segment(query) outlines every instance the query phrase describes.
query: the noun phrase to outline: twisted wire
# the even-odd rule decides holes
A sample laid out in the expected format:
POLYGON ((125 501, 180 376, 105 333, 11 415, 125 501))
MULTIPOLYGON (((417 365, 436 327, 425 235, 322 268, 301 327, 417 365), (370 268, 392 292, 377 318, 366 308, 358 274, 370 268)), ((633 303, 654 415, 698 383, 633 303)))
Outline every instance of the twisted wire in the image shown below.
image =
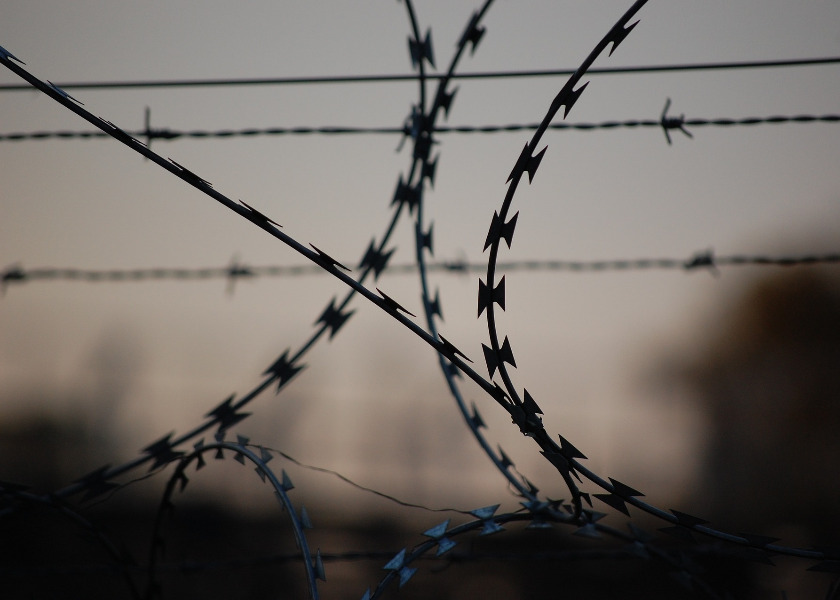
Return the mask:
MULTIPOLYGON (((162 280, 199 281, 214 279, 225 279, 229 280, 324 275, 323 269, 312 264, 252 266, 238 264, 228 267, 115 269, 37 268, 27 269, 18 265, 7 267, 0 275, 1 285, 13 285, 39 281, 78 281, 94 283, 146 282, 162 280)), ((810 254, 783 256, 743 255, 716 255, 703 251, 686 259, 670 258, 645 258, 578 261, 566 260, 521 260, 499 261, 497 267, 505 271, 595 273, 620 271, 673 270, 690 271, 723 267, 760 266, 765 267, 787 267, 840 264, 840 253, 810 254)), ((458 275, 484 272, 487 264, 457 260, 424 262, 424 271, 458 275)), ((414 273, 420 269, 417 263, 395 263, 388 266, 383 274, 392 275, 414 273)))
MULTIPOLYGON (((185 138, 198 139, 224 139, 267 136, 334 135, 405 135, 409 133, 405 127, 297 126, 293 127, 277 127, 183 131, 166 128, 133 131, 128 134, 147 140, 147 146, 150 140, 172 141, 185 138)), ((685 127, 727 127, 769 125, 777 124, 834 123, 840 122, 840 114, 801 114, 797 115, 775 115, 763 117, 756 116, 737 118, 683 118, 680 123, 685 127)), ((663 128, 663 120, 638 119, 633 120, 569 123, 552 123, 547 127, 551 130, 574 130, 583 131, 650 128, 663 128)), ((111 136, 101 131, 64 131, 15 132, 0 134, 0 142, 83 139, 103 139, 111 136)), ((537 128, 538 124, 528 124, 436 126, 430 131, 435 134, 490 134, 531 131, 537 128)))

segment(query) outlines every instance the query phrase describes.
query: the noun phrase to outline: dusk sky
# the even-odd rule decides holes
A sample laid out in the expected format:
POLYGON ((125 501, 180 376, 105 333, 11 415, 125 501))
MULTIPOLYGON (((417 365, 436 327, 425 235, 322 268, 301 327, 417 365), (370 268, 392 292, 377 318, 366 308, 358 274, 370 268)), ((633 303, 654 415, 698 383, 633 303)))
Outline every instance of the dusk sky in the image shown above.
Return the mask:
MULTIPOLYGON (((284 350, 301 346, 332 297, 345 295, 344 284, 324 274, 238 281, 230 294, 224 280, 115 283, 52 281, 9 284, 0 300, 0 419, 31 411, 80 416, 103 429, 114 450, 88 469, 133 458, 141 448, 171 431, 186 431, 231 393, 245 394, 284 350), (95 401, 110 384, 115 391, 107 408, 95 401)), ((693 139, 673 130, 671 146, 659 128, 551 132, 542 139, 548 149, 533 184, 520 186, 513 209, 520 211, 514 243, 502 261, 688 258, 699 252, 772 256, 838 251, 840 123, 691 128, 693 139)), ((549 431, 564 435, 588 455, 593 469, 644 489, 653 500, 680 495, 674 486, 687 485, 705 431, 680 390, 658 388, 651 382, 673 362, 689 358, 714 325, 718 309, 767 268, 721 267, 718 272, 667 270, 590 273, 510 271, 501 328, 516 352, 515 380, 539 401, 549 431)), ((402 2, 80 2, 6 0, 0 10, 0 43, 38 77, 54 83, 409 74, 409 19, 402 2)), ((367 301, 354 300, 355 314, 332 340, 323 339, 304 359, 307 368, 279 397, 268 391, 248 408, 254 415, 237 430, 310 463, 332 468, 373 487, 443 505, 506 493, 504 481, 481 455, 456 411, 431 348, 367 301)), ((261 230, 113 139, 0 141, 0 267, 106 269, 224 267, 235 259, 247 265, 301 265, 304 259, 261 230)), ((282 224, 284 232, 354 267, 387 227, 395 184, 410 166, 410 148, 392 135, 233 137, 152 142, 152 149, 199 174, 232 199, 241 199, 282 224)), ((96 90, 66 88, 87 109, 129 131, 142 129, 146 106, 154 128, 202 130, 313 126, 400 127, 418 98, 416 82, 96 90)), ((672 1, 649 3, 640 13, 641 22, 611 57, 601 56, 594 67, 781 60, 840 56, 840 3, 823 0, 672 1)), ((840 64, 819 66, 592 76, 567 122, 658 119, 668 97, 671 115, 693 119, 838 114, 840 64)), ((492 216, 504 199, 505 181, 531 131, 438 135, 435 187, 426 190, 425 223, 434 222, 434 260, 487 261, 482 250, 492 216)), ((487 31, 473 55, 465 55, 459 70, 468 72, 575 68, 632 2, 524 1, 494 3, 483 21, 487 31)), ((564 77, 461 80, 446 125, 502 125, 540 122, 564 77)), ((486 322, 476 319, 477 273, 461 275, 430 273, 444 311, 440 331, 484 371, 481 344, 487 342, 486 322)), ((464 394, 488 422, 488 434, 542 490, 563 494, 563 482, 482 390, 464 382, 464 394)), ((90 125, 39 91, 0 91, 0 133, 93 130, 90 125)), ((477 2, 421 1, 415 6, 423 36, 430 27, 437 69, 444 70, 477 2)), ((416 275, 386 273, 374 284, 417 315, 423 310, 416 275)), ((413 223, 406 217, 396 226, 393 265, 413 262, 413 223)), ((0 69, 0 87, 25 83, 7 69, 0 69)))

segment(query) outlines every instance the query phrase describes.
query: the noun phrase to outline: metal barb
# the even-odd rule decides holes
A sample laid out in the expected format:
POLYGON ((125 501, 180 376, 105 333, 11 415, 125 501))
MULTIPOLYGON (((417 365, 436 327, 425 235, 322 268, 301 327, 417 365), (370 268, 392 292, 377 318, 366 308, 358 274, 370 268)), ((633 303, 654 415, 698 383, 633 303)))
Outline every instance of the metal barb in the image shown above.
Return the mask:
POLYGON ((672 146, 672 140, 668 130, 676 129, 681 130, 688 138, 693 138, 693 135, 685 127, 685 116, 683 113, 678 117, 672 117, 667 114, 671 104, 671 99, 667 97, 665 105, 661 114, 660 123, 668 144, 672 146))

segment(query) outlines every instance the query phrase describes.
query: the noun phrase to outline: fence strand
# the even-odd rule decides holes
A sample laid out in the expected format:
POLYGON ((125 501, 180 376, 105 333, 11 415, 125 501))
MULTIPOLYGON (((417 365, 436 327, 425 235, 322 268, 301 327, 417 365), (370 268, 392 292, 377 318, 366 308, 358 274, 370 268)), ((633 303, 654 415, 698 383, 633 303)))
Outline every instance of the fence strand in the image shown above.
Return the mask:
MULTIPOLYGON (((0 275, 2 286, 38 281, 74 281, 119 283, 167 280, 194 281, 213 279, 227 279, 231 281, 264 277, 294 277, 326 274, 320 266, 309 264, 248 266, 236 262, 227 267, 117 269, 41 268, 26 269, 18 265, 7 267, 0 275)), ((720 267, 749 266, 764 266, 787 267, 840 263, 840 253, 812 254, 784 256, 730 255, 716 256, 708 251, 697 253, 686 259, 672 258, 647 258, 579 261, 563 260, 518 260, 499 263, 499 267, 509 271, 529 271, 533 272, 562 271, 577 273, 647 270, 680 270, 691 271, 705 268, 713 270, 720 267)), ((480 273, 487 265, 460 260, 432 262, 425 266, 428 271, 453 274, 480 273)), ((382 274, 404 274, 416 272, 417 263, 399 263, 388 266, 382 274)))
MULTIPOLYGON (((415 82, 417 74, 361 74, 352 75, 297 77, 248 78, 184 79, 135 81, 89 82, 69 82, 56 84, 63 89, 117 89, 244 86, 269 85, 300 85, 325 84, 415 82)), ((592 68, 587 71, 591 75, 660 73, 711 70, 730 70, 764 68, 781 68, 840 64, 840 57, 818 57, 814 58, 757 61, 741 61, 616 67, 592 68)), ((500 79, 568 76, 574 73, 575 69, 548 69, 544 70, 517 70, 455 73, 452 79, 500 79)), ((23 84, 0 84, 0 92, 32 90, 30 86, 23 84)), ((426 77, 431 80, 445 78, 443 74, 430 74, 426 77)))
MULTIPOLYGON (((680 129, 691 138, 685 127, 726 127, 815 123, 840 123, 840 114, 826 114, 774 115, 763 117, 754 116, 738 118, 701 118, 669 117, 664 114, 660 119, 609 120, 600 122, 552 123, 547 128, 553 130, 571 130, 584 131, 626 129, 662 128, 667 134, 669 130, 680 129)), ((302 126, 206 130, 181 130, 166 128, 148 128, 127 133, 149 143, 156 140, 171 141, 187 138, 192 139, 224 139, 248 137, 319 135, 332 136, 361 135, 410 135, 409 127, 302 126)), ((54 130, 50 131, 16 132, 0 134, 0 142, 83 139, 103 139, 111 137, 102 131, 84 131, 54 130)), ((492 134, 525 131, 533 131, 539 125, 535 123, 520 124, 504 124, 437 126, 431 131, 436 134, 492 134)))

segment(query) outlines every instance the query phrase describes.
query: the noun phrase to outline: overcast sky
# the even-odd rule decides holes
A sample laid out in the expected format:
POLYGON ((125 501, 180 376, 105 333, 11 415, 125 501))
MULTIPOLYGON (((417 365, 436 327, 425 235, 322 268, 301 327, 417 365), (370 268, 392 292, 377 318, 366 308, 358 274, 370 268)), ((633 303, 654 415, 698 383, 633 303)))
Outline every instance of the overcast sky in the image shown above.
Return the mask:
MULTIPOLYGON (((241 280, 229 295, 223 282, 78 283, 42 282, 9 286, 0 302, 0 399, 7 414, 34 409, 86 415, 120 442, 101 463, 130 459, 143 446, 172 430, 186 431, 229 394, 247 392, 283 349, 301 346, 332 296, 345 294, 341 283, 326 276, 241 280), (121 400, 107 412, 92 399, 110 384, 121 400)), ((502 259, 590 260, 661 257, 684 258, 711 248, 718 254, 776 255, 838 250, 840 124, 820 123, 693 129, 693 139, 672 131, 673 146, 657 128, 550 132, 542 139, 549 148, 533 184, 520 190, 514 203, 520 214, 514 246, 502 259)), ((595 468, 645 489, 671 494, 668 484, 688 476, 701 430, 684 400, 650 388, 649 378, 669 360, 690 355, 722 305, 759 271, 724 267, 717 278, 708 272, 638 271, 614 273, 510 272, 501 327, 517 354, 516 382, 538 398, 550 432, 561 433, 586 452, 595 468)), ((19 57, 36 76, 56 82, 269 77, 410 73, 406 8, 399 2, 39 2, 6 0, 0 10, 0 45, 19 57)), ((0 141, 0 266, 93 268, 224 267, 235 257, 249 265, 302 264, 302 258, 249 223, 113 140, 0 141)), ((428 347, 373 306, 356 300, 354 316, 332 341, 322 340, 304 361, 309 366, 283 395, 258 398, 241 430, 311 462, 341 470, 371 485, 446 502, 458 496, 465 468, 478 490, 500 490, 504 485, 469 440, 428 347), (459 466, 454 473, 437 469, 442 457, 459 466), (407 474, 405 450, 416 455, 407 474)), ((293 136, 155 141, 151 147, 277 220, 298 241, 315 245, 352 267, 358 264, 372 238, 380 239, 388 224, 393 189, 412 158, 395 134, 359 136, 293 136)), ((308 126, 401 126, 417 99, 417 84, 403 83, 70 91, 87 109, 127 130, 142 129, 145 107, 151 108, 152 127, 207 130, 308 126)), ((840 57, 840 3, 823 0, 670 1, 649 3, 640 14, 641 22, 611 58, 601 57, 595 67, 840 57)), ((672 114, 703 118, 837 113, 840 65, 791 68, 594 76, 567 121, 657 119, 668 97, 672 114)), ((439 136, 437 177, 426 197, 426 222, 434 221, 434 259, 480 261, 488 227, 505 194, 505 180, 530 132, 439 136)), ((463 58, 461 71, 575 68, 631 2, 525 1, 494 3, 484 21, 487 31, 474 55, 463 58)), ((553 78, 461 80, 448 125, 538 123, 565 79, 553 78)), ((476 318, 477 275, 430 275, 443 305, 441 332, 480 365, 487 326, 476 318)), ((88 129, 92 127, 38 91, 1 91, 0 133, 88 129)), ((491 425, 488 432, 544 490, 563 488, 491 399, 466 385, 465 393, 491 425)), ((423 33, 431 27, 437 68, 444 69, 477 2, 423 1, 415 6, 423 33)), ((376 284, 417 315, 422 308, 415 276, 385 274, 376 284)), ((413 261, 412 223, 403 219, 394 235, 394 264, 413 261)), ((23 83, 2 68, 0 85, 23 83)))

